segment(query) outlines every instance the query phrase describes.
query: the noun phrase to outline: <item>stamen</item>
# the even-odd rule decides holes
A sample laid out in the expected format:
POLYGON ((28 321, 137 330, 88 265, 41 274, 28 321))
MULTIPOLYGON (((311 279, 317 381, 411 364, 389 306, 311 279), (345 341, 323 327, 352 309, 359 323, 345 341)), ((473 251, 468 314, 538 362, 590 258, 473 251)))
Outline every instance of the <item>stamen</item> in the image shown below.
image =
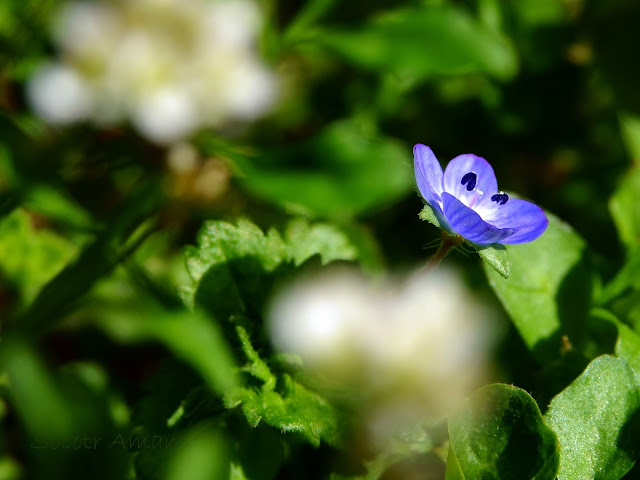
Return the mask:
POLYGON ((480 191, 478 192, 476 192, 474 196, 468 206, 469 208, 473 208, 477 202, 482 196, 482 192, 480 191))
POLYGON ((467 191, 472 191, 476 186, 477 178, 477 174, 473 172, 468 172, 463 176, 461 180, 461 184, 466 186, 467 191))
POLYGON ((509 199, 508 193, 500 192, 496 194, 494 194, 491 198, 491 200, 496 202, 501 205, 502 205, 506 204, 509 199))

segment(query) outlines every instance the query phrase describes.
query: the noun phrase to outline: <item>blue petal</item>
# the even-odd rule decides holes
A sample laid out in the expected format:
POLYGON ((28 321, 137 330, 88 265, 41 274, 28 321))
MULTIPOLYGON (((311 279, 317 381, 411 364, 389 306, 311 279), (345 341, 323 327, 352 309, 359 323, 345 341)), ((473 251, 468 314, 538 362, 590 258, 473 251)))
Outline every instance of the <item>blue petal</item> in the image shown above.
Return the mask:
POLYGON ((539 237, 546 229, 548 225, 548 220, 543 210, 535 204, 525 200, 511 198, 503 205, 494 203, 495 207, 490 210, 483 211, 483 219, 498 228, 511 228, 518 231, 500 243, 508 244, 518 244, 532 241, 539 237))
POLYGON ((486 222, 474 211, 465 205, 451 194, 444 192, 442 196, 445 217, 454 231, 469 241, 480 244, 505 243, 503 240, 510 236, 515 234, 516 230, 512 228, 498 228, 486 222))
POLYGON ((420 192, 424 199, 435 209, 438 214, 442 215, 442 202, 441 195, 443 191, 443 170, 433 152, 430 148, 422 144, 416 144, 414 147, 414 166, 416 181, 420 192))
POLYGON ((444 191, 450 193, 461 201, 464 205, 477 210, 482 210, 490 204, 490 197, 494 194, 498 192, 496 178, 492 167, 484 158, 471 154, 464 154, 456 157, 449 162, 444 172, 444 191), (462 184, 462 178, 470 172, 475 173, 477 177, 474 190, 467 190, 468 184, 462 184))

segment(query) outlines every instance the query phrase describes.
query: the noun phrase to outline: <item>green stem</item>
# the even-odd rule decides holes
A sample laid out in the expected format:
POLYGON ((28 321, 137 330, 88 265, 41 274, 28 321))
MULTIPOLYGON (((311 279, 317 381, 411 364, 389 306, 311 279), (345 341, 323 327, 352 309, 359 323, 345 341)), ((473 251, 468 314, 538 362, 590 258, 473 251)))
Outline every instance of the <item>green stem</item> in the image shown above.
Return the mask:
POLYGON ((429 259, 424 269, 427 271, 429 271, 437 267, 440 263, 451 250, 465 241, 461 236, 457 235, 453 235, 443 230, 442 233, 442 242, 437 252, 431 257, 429 259))

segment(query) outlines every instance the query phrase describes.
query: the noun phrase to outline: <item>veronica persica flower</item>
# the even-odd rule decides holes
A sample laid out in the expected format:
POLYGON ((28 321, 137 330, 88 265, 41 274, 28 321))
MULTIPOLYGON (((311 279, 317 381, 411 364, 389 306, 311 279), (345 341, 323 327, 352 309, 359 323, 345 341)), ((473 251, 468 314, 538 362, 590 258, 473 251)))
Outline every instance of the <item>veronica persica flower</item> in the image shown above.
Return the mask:
POLYGON ((543 210, 535 204, 522 199, 510 198, 508 194, 498 190, 497 181, 492 167, 484 158, 471 154, 460 155, 451 160, 443 172, 442 167, 431 149, 425 145, 417 144, 414 148, 414 164, 416 180, 420 193, 433 210, 443 228, 475 244, 518 244, 532 241, 539 237, 547 228, 548 220, 543 210))

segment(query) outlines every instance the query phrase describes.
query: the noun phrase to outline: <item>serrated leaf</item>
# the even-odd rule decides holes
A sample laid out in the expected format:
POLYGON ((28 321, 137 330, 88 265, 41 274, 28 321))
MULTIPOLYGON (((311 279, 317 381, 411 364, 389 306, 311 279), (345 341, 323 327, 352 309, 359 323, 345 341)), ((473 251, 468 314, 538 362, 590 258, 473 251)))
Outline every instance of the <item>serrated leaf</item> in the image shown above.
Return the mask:
POLYGON ((249 387, 236 390, 224 397, 226 408, 240 407, 249 424, 255 427, 262 421, 285 432, 298 432, 314 445, 319 445, 321 441, 337 447, 340 440, 339 416, 336 410, 323 398, 300 384, 287 374, 283 374, 279 381, 253 347, 246 331, 241 325, 237 329, 244 353, 249 361, 249 365, 243 369, 264 383, 259 391, 249 387))
POLYGON ((235 224, 222 221, 207 221, 198 235, 198 246, 185 248, 187 268, 196 288, 181 288, 181 296, 187 305, 203 307, 221 319, 228 319, 232 314, 247 313, 261 314, 262 306, 278 277, 317 253, 324 263, 335 260, 351 260, 357 257, 357 251, 345 235, 335 227, 324 223, 311 224, 301 219, 292 221, 287 228, 284 241, 275 229, 268 230, 266 234, 249 220, 241 219, 235 224))
POLYGON ((526 391, 510 385, 496 384, 481 388, 465 401, 460 410, 449 419, 450 450, 454 455, 447 458, 447 479, 514 478, 523 478, 539 480, 555 480, 558 465, 559 453, 556 435, 545 423, 536 402, 526 391))
POLYGON ((591 301, 592 269, 586 258, 586 244, 578 234, 556 217, 547 213, 549 220, 547 231, 538 239, 529 243, 506 246, 511 266, 510 278, 506 280, 485 263, 485 270, 490 284, 511 318, 528 348, 542 361, 557 357, 562 347, 562 336, 566 337, 579 350, 585 337, 584 325, 587 320, 591 301))
POLYGON ((545 420, 557 435, 560 443, 560 466, 558 474, 558 480, 618 480, 634 465, 638 453, 637 439, 640 434, 638 415, 640 407, 640 386, 633 370, 625 360, 606 355, 594 359, 586 370, 563 391, 553 399, 545 416, 545 420))
POLYGON ((288 257, 292 259, 295 265, 298 266, 314 255, 319 254, 323 265, 335 260, 355 260, 358 256, 358 252, 343 232, 333 225, 326 223, 317 223, 310 225, 306 219, 300 218, 291 221, 287 226, 285 234, 285 240, 288 251, 288 257))
POLYGON ((272 270, 286 258, 286 247, 276 230, 271 230, 265 235, 260 228, 248 220, 240 218, 235 224, 222 221, 207 221, 198 233, 198 248, 189 248, 187 252, 187 268, 194 281, 198 282, 204 273, 213 265, 227 263, 234 259, 249 256, 256 258, 260 265, 267 271, 272 270))
POLYGON ((510 273, 510 268, 511 266, 508 253, 504 245, 499 244, 483 245, 473 244, 473 246, 484 261, 488 265, 492 268, 504 278, 508 280, 510 273))
POLYGON ((235 313, 259 312, 271 286, 270 278, 281 264, 288 261, 287 247, 276 230, 272 229, 265 233, 249 220, 240 219, 234 224, 222 221, 207 221, 198 234, 198 247, 186 247, 185 252, 187 269, 195 284, 195 289, 191 290, 183 289, 181 293, 188 305, 201 306, 212 313, 221 320, 225 320, 235 313))
POLYGON ((337 447, 340 443, 340 431, 339 420, 337 412, 325 399, 298 383, 287 375, 283 375, 284 387, 282 393, 270 390, 257 391, 248 387, 234 393, 227 401, 231 404, 239 404, 249 424, 255 427, 262 421, 285 432, 298 432, 313 445, 318 446, 322 441, 337 447))

